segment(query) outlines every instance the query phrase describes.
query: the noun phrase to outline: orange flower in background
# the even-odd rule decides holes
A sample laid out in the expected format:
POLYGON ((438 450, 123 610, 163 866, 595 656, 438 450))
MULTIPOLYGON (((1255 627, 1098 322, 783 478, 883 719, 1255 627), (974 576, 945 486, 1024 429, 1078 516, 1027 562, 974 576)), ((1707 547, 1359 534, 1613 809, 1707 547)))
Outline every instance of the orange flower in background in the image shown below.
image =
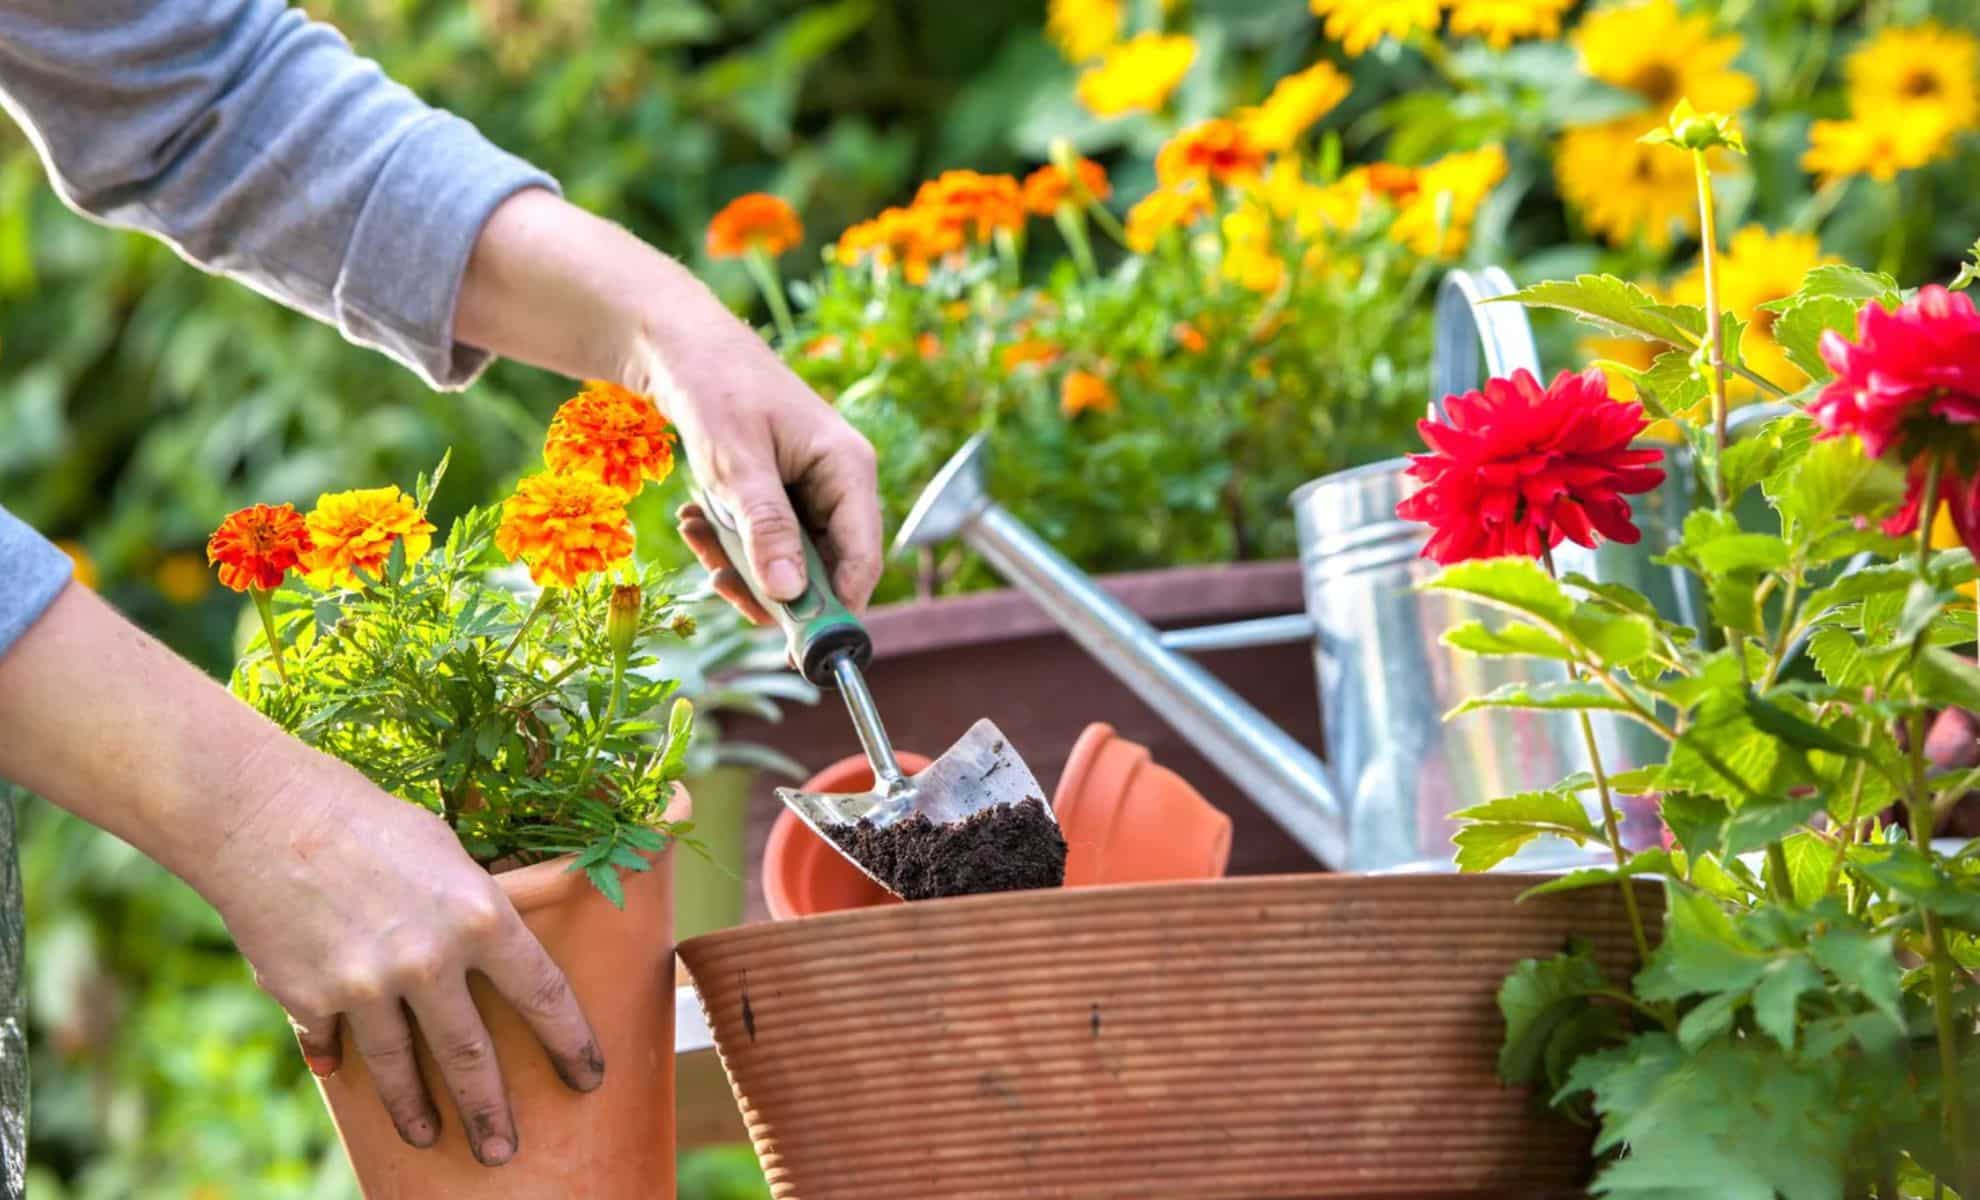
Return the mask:
POLYGON ((1362 176, 1369 191, 1400 204, 1412 199, 1420 189, 1421 173, 1418 168, 1385 162, 1377 162, 1366 167, 1362 176))
POLYGON ((1082 370, 1075 370, 1068 373, 1061 385, 1061 410, 1068 419, 1087 411, 1113 412, 1118 406, 1118 398, 1111 386, 1101 376, 1082 370))
POLYGON ((925 360, 930 360, 939 357, 942 348, 940 340, 932 333, 924 331, 917 336, 916 341, 917 353, 925 360))
POLYGON ((94 559, 80 542, 66 539, 55 543, 58 548, 71 559, 73 578, 82 586, 91 590, 96 590, 99 584, 99 575, 94 559))
POLYGON ((1000 360, 1005 371, 1010 372, 1026 366, 1050 366, 1058 360, 1061 354, 1061 348, 1052 342, 1036 339, 1027 339, 1010 344, 1001 351, 1000 360))
POLYGON ((781 255, 801 244, 803 237, 802 225, 795 210, 782 198, 762 193, 751 193, 735 198, 710 221, 706 236, 707 251, 713 258, 737 258, 757 249, 772 257, 781 255))
POLYGON ((208 564, 217 566, 220 584, 234 591, 271 591, 281 584, 288 571, 296 567, 310 547, 309 534, 303 517, 289 504, 274 506, 259 504, 236 511, 223 520, 207 543, 208 564))
POLYGON ((843 339, 835 334, 823 334, 814 338, 805 345, 803 352, 807 357, 817 358, 822 357, 838 357, 843 351, 843 339))
POLYGON ((545 444, 545 462, 554 472, 590 475, 625 493, 629 499, 641 491, 644 479, 662 483, 672 471, 673 454, 668 425, 651 398, 609 381, 587 380, 581 392, 561 406, 550 423, 545 444))
POLYGON ((1212 205, 1206 190, 1191 180, 1173 186, 1159 187, 1134 205, 1129 212, 1126 224, 1127 239, 1131 248, 1144 254, 1152 251, 1164 235, 1171 230, 1189 227, 1209 215, 1212 205))
POLYGON ((835 248, 835 256, 842 265, 851 267, 869 259, 884 269, 899 267, 909 283, 920 284, 927 281, 932 263, 963 248, 962 231, 943 222, 937 214, 917 209, 890 207, 872 219, 847 229, 835 248))
POLYGON ((434 527, 398 486, 388 486, 322 495, 305 520, 311 546, 301 555, 301 568, 313 586, 354 586, 358 570, 375 578, 382 575, 395 542, 404 541, 406 562, 418 561, 430 549, 434 527))
POLYGON ((198 555, 180 552, 167 555, 157 564, 152 576, 153 584, 165 598, 178 605, 191 605, 202 599, 212 587, 213 581, 198 555))
POLYGON ((914 200, 914 207, 939 224, 959 231, 979 242, 988 241, 999 229, 1014 232, 1023 229, 1026 215, 1020 186, 1014 177, 1007 175, 986 175, 970 170, 952 170, 922 184, 914 200))
POLYGON ((1081 157, 1075 164, 1076 178, 1070 177, 1057 164, 1042 166, 1025 179, 1022 190, 1023 202, 1026 209, 1036 215, 1050 217, 1063 205, 1083 206, 1104 201, 1111 196, 1111 186, 1104 168, 1100 164, 1081 157))
POLYGON ((532 579, 540 586, 574 587, 585 578, 630 557, 635 543, 626 508, 627 494, 593 477, 542 472, 523 479, 514 495, 504 502, 495 541, 498 550, 512 561, 521 560, 527 563, 532 579))
POLYGON ((1176 323, 1172 329, 1171 333, 1178 346, 1192 354, 1201 354, 1208 348, 1208 338, 1192 324, 1185 321, 1176 323))
POLYGON ((1219 118, 1202 122, 1180 133, 1162 148, 1157 157, 1157 176, 1162 183, 1171 185, 1187 180, 1206 180, 1223 183, 1242 182, 1258 175, 1265 166, 1266 154, 1253 140, 1244 127, 1230 120, 1219 118))

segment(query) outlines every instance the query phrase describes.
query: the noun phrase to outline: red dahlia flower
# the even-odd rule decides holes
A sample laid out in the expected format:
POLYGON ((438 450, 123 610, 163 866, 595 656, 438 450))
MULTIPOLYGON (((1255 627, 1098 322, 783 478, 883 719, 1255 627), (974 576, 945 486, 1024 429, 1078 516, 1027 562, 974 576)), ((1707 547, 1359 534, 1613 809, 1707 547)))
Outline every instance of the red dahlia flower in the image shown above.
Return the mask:
POLYGON ((1940 491, 1963 543, 1980 555, 1980 314, 1971 298, 1933 284, 1891 313, 1872 299, 1860 310, 1857 341, 1853 344, 1831 329, 1819 344, 1824 360, 1837 375, 1808 409, 1826 436, 1857 435, 1867 456, 1882 457, 1893 450, 1910 467, 1906 503, 1884 524, 1887 532, 1899 536, 1917 529, 1928 468, 1935 454, 1941 465, 1940 491))
POLYGON ((1397 507, 1397 515, 1434 527, 1423 556, 1445 563, 1508 555, 1539 556, 1566 539, 1593 548, 1601 537, 1632 544, 1641 539, 1624 496, 1649 491, 1663 482, 1659 449, 1631 449, 1632 440, 1649 424, 1640 405, 1613 401, 1600 368, 1576 374, 1562 372, 1545 390, 1527 370, 1487 381, 1484 390, 1446 399, 1446 421, 1420 420, 1418 428, 1432 452, 1413 456, 1409 473, 1424 485, 1397 507))

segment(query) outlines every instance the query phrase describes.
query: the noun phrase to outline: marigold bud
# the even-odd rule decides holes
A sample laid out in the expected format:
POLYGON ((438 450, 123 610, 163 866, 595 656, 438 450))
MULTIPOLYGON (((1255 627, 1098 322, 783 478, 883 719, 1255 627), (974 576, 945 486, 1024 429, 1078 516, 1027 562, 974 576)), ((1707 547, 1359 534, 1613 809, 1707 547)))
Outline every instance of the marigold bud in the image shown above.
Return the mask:
POLYGON ((622 664, 629 658, 638 631, 642 605, 641 588, 635 584, 624 584, 613 587, 608 613, 607 628, 608 643, 616 663, 622 664))

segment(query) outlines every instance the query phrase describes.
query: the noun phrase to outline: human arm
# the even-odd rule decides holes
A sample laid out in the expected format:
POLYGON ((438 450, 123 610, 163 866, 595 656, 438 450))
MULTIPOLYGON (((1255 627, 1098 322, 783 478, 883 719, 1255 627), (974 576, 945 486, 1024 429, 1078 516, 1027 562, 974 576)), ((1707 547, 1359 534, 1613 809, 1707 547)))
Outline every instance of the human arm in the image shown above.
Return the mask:
POLYGON ((340 1023, 346 1021, 401 1135, 416 1147, 433 1143, 442 1119, 419 1079, 407 1010, 434 1053, 476 1154, 492 1165, 508 1160, 519 1144, 497 1062, 467 989, 467 972, 479 969, 534 1027, 565 1081, 581 1091, 599 1086, 605 1065, 567 983, 486 871, 471 861, 438 817, 380 791, 351 768, 290 738, 116 613, 95 595, 52 570, 45 551, 0 509, 0 622, 29 609, 25 598, 58 587, 55 597, 0 654, 0 778, 10 779, 122 838, 188 882, 218 910, 261 983, 289 1012, 314 1071, 336 1065, 340 1023))

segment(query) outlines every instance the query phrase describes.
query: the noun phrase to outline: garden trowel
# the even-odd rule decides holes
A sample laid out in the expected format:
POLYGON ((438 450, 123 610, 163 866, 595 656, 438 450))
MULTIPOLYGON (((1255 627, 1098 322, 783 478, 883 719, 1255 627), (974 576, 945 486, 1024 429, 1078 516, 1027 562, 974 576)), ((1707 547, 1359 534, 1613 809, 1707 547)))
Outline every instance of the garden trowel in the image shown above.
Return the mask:
MULTIPOLYGON (((924 770, 910 778, 901 768, 862 672, 874 653, 870 634, 834 593, 828 571, 810 537, 800 531, 807 566, 807 589, 788 605, 769 599, 751 568, 738 527, 726 509, 705 493, 697 497, 746 587, 786 634, 792 666, 815 686, 840 692, 876 781, 871 792, 826 795, 779 787, 777 795, 804 823, 882 887, 910 899, 1008 886, 1056 886, 1063 879, 1063 839, 1034 775, 993 723, 983 718, 924 770), (911 869, 893 860, 947 851, 960 854, 991 843, 954 834, 983 824, 975 819, 1002 807, 1021 840, 1028 831, 1058 844, 1057 879, 970 885, 982 872, 936 870, 941 878, 962 881, 942 891, 943 883, 930 884, 925 862, 911 869), (891 828, 902 834, 918 830, 918 844, 901 856, 896 840, 872 835, 891 828), (937 828, 924 829, 917 815, 937 828)), ((1008 840, 1011 829, 984 836, 1008 840)))

